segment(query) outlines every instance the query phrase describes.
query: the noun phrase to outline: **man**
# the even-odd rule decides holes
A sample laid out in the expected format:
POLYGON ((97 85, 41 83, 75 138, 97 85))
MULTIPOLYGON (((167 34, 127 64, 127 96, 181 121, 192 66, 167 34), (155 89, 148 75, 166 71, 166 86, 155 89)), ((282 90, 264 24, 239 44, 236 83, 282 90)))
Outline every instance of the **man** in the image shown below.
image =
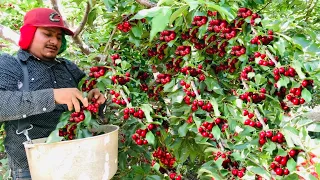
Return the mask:
MULTIPOLYGON (((88 105, 88 100, 82 97, 81 92, 76 89, 78 83, 85 75, 75 64, 63 58, 56 58, 57 55, 66 49, 66 42, 65 35, 73 35, 73 32, 64 26, 62 18, 56 11, 46 8, 36 8, 26 13, 24 19, 24 23, 20 30, 21 34, 19 44, 20 48, 16 58, 7 54, 0 56, 0 95, 4 96, 0 101, 0 119, 6 123, 5 127, 6 133, 5 145, 13 178, 21 180, 31 179, 23 143, 28 139, 22 134, 15 133, 18 127, 18 121, 23 122, 30 121, 33 127, 28 133, 31 139, 46 137, 54 130, 58 122, 60 115, 65 111, 74 109, 79 112, 80 108, 79 99, 85 107, 88 105), (23 86, 23 71, 22 66, 19 61, 26 64, 28 70, 29 92, 21 92, 20 88, 23 86)), ((88 93, 88 99, 95 97, 98 103, 103 104, 105 100, 104 96, 97 88, 88 93)))

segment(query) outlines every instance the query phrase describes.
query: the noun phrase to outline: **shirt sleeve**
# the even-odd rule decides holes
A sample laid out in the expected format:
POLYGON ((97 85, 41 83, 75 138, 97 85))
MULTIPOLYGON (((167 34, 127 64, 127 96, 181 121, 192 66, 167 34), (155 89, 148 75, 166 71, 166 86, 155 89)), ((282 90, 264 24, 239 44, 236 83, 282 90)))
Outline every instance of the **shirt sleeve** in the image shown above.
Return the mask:
POLYGON ((53 89, 43 89, 45 90, 40 90, 28 92, 14 91, 6 91, 0 90, 0 95, 1 99, 0 104, 0 121, 6 121, 20 119, 29 116, 49 112, 54 110, 55 108, 53 89))
POLYGON ((2 54, 0 57, 0 117, 0 121, 4 121, 20 119, 33 115, 48 112, 53 111, 55 107, 53 89, 45 89, 36 91, 24 92, 19 91, 18 88, 19 81, 23 76, 22 70, 19 64, 14 57, 8 54, 2 54))

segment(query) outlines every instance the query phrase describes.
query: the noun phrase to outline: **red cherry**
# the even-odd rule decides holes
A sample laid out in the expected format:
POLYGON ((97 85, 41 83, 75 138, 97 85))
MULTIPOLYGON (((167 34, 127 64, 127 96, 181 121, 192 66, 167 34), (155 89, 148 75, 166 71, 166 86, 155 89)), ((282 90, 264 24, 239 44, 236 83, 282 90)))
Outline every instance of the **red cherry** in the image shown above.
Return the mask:
POLYGON ((289 151, 289 155, 292 157, 294 157, 296 155, 297 151, 293 149, 289 151))
POLYGON ((277 175, 282 176, 283 174, 283 170, 281 168, 277 168, 275 171, 277 175))

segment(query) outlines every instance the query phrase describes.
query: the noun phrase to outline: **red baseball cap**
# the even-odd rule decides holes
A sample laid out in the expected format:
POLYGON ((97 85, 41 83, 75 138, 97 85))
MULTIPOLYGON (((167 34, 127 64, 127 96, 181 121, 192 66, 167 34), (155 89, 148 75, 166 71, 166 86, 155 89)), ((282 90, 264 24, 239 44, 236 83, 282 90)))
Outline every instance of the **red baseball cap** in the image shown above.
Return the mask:
POLYGON ((27 26, 44 27, 55 27, 62 28, 64 31, 66 35, 70 35, 73 36, 74 34, 72 31, 65 26, 62 18, 60 14, 54 10, 49 8, 36 8, 27 12, 24 18, 24 22, 23 26, 27 26))

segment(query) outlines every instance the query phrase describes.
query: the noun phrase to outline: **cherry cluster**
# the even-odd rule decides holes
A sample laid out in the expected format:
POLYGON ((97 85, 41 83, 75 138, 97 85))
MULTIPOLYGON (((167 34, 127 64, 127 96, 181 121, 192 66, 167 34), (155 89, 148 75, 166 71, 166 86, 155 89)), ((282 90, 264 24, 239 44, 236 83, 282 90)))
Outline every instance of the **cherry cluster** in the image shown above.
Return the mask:
POLYGON ((245 102, 250 102, 252 101, 254 103, 259 103, 264 100, 266 99, 266 97, 265 93, 259 93, 261 94, 257 93, 250 92, 246 92, 243 94, 239 95, 239 98, 245 102))
POLYGON ((218 73, 222 71, 226 71, 227 70, 231 73, 235 72, 236 68, 236 64, 239 60, 237 58, 233 59, 227 59, 229 60, 225 63, 227 64, 221 63, 218 65, 214 67, 215 72, 218 73))
POLYGON ((142 119, 146 116, 145 115, 142 109, 139 109, 135 110, 135 108, 125 108, 124 111, 124 116, 123 116, 126 121, 130 116, 131 115, 132 115, 137 118, 142 119))
POLYGON ((132 135, 132 139, 134 140, 137 145, 147 145, 148 143, 148 142, 145 138, 148 131, 148 129, 137 129, 135 133, 135 134, 132 135))
MULTIPOLYGON (((264 66, 275 66, 275 64, 271 59, 265 58, 267 57, 266 54, 262 54, 259 52, 255 52, 254 55, 255 58, 259 58, 260 56, 260 60, 258 62, 259 65, 264 66)), ((275 55, 275 59, 277 62, 279 58, 276 56, 275 55)))
POLYGON ((249 80, 248 75, 249 72, 254 72, 254 68, 253 70, 252 66, 249 66, 245 67, 242 71, 240 75, 241 77, 241 79, 248 80, 249 80))
POLYGON ((175 72, 179 72, 181 68, 181 67, 180 65, 183 60, 180 58, 174 59, 176 58, 172 58, 172 61, 169 61, 166 65, 167 70, 170 71, 172 69, 174 69, 175 72))
MULTIPOLYGON (((203 40, 204 40, 206 45, 210 44, 211 42, 215 42, 217 38, 215 35, 211 35, 210 38, 208 34, 205 34, 203 38, 203 40)), ((212 54, 214 54, 213 52, 212 54)))
POLYGON ((305 102, 304 98, 300 98, 302 89, 302 87, 298 87, 300 88, 291 88, 290 90, 290 94, 289 94, 286 96, 287 100, 291 101, 294 105, 298 105, 306 103, 305 102))
POLYGON ((71 140, 75 138, 75 134, 77 133, 75 133, 77 126, 76 124, 70 125, 72 124, 68 124, 63 128, 59 129, 59 135, 60 137, 64 137, 65 140, 71 140))
POLYGON ((88 110, 92 113, 97 113, 99 110, 99 106, 100 106, 98 102, 97 104, 97 99, 93 98, 92 97, 91 102, 87 107, 83 107, 84 110, 88 110))
POLYGON ((264 145, 267 141, 267 137, 269 139, 271 139, 271 141, 279 143, 283 143, 285 140, 285 139, 282 133, 280 132, 279 131, 274 133, 273 131, 269 130, 265 131, 261 131, 259 134, 259 143, 260 145, 264 145))
POLYGON ((207 12, 207 16, 212 17, 213 16, 217 16, 218 11, 217 13, 217 11, 212 11, 208 10, 207 12))
MULTIPOLYGON (((214 19, 209 22, 208 31, 213 31, 211 32, 220 33, 221 31, 220 37, 222 38, 229 39, 227 40, 231 39, 237 35, 237 30, 231 26, 229 24, 226 20, 214 19)), ((237 25, 239 25, 238 23, 237 25)))
POLYGON ((167 44, 164 44, 160 46, 159 44, 156 44, 156 48, 150 49, 148 51, 148 55, 151 57, 157 56, 158 59, 162 60, 165 56, 164 52, 167 47, 168 47, 167 44))
POLYGON ((213 111, 213 107, 211 103, 208 101, 209 102, 205 102, 202 100, 194 100, 192 104, 192 108, 191 106, 192 111, 197 111, 198 109, 199 108, 200 108, 205 111, 209 112, 213 111))
POLYGON ((277 82, 280 78, 280 75, 283 74, 284 76, 293 77, 296 75, 296 72, 294 68, 293 67, 289 67, 285 68, 286 67, 281 67, 279 68, 274 68, 273 70, 274 78, 277 82))
POLYGON ((176 161, 175 157, 167 151, 166 147, 160 148, 162 147, 158 147, 156 151, 152 152, 154 153, 152 154, 155 159, 156 160, 160 160, 160 164, 161 163, 169 168, 172 168, 176 161))
POLYGON ((105 75, 106 70, 107 68, 103 66, 94 66, 90 68, 89 76, 91 77, 98 78, 104 75, 105 75))
POLYGON ((205 25, 207 23, 208 19, 206 16, 194 16, 192 23, 192 25, 198 26, 199 27, 205 25))
POLYGON ((231 153, 231 151, 225 152, 226 153, 222 152, 218 151, 219 152, 213 152, 214 161, 216 161, 220 158, 224 159, 222 165, 224 168, 225 169, 229 169, 231 171, 232 175, 237 177, 242 178, 246 172, 246 168, 244 167, 240 168, 237 162, 236 161, 232 162, 230 157, 231 153))
POLYGON ((246 8, 242 8, 244 7, 240 8, 239 8, 237 16, 242 18, 246 18, 252 15, 253 13, 250 9, 246 8))
POLYGON ((82 111, 78 112, 75 112, 71 113, 69 120, 70 122, 74 122, 77 123, 82 122, 85 118, 84 112, 82 111))
POLYGON ((174 172, 173 172, 169 174, 169 178, 172 180, 181 180, 182 179, 181 175, 179 175, 174 172))
MULTIPOLYGON (((110 90, 110 94, 114 97, 112 97, 112 102, 118 104, 118 105, 122 105, 125 106, 126 104, 125 100, 121 98, 123 97, 120 96, 120 93, 113 91, 115 90, 110 90)), ((129 103, 131 99, 130 98, 129 96, 128 99, 129 103)))
POLYGON ((186 75, 189 74, 193 77, 198 77, 199 81, 204 81, 206 77, 205 76, 202 72, 202 70, 203 66, 200 64, 199 64, 197 69, 195 68, 191 68, 193 67, 188 66, 181 68, 180 72, 186 75))
POLYGON ((181 56, 187 56, 185 55, 190 54, 191 50, 191 47, 189 46, 178 46, 175 52, 176 55, 181 56))
POLYGON ((248 110, 244 110, 243 113, 244 116, 248 116, 248 120, 247 118, 244 122, 244 125, 248 125, 252 127, 262 128, 262 123, 261 125, 260 121, 256 121, 256 122, 253 120, 252 120, 254 117, 254 113, 249 112, 248 110))
POLYGON ((184 98, 185 103, 189 105, 191 104, 191 98, 188 96, 195 97, 196 97, 196 95, 194 91, 192 89, 190 85, 190 84, 187 83, 183 80, 180 81, 181 86, 183 86, 183 89, 186 94, 186 96, 184 98))
POLYGON ((129 21, 125 21, 117 25, 117 29, 121 31, 121 32, 125 32, 125 33, 130 31, 132 27, 129 21))
MULTIPOLYGON (((284 98, 286 94, 287 89, 285 87, 281 87, 280 90, 276 89, 274 93, 276 95, 280 98, 284 98)), ((277 89, 277 84, 275 84, 276 86, 277 89)))
POLYGON ((206 138, 207 137, 211 139, 213 139, 214 136, 213 135, 211 132, 213 127, 216 125, 215 122, 203 122, 199 128, 198 127, 198 132, 204 137, 206 138))
POLYGON ((231 55, 240 56, 246 53, 246 48, 243 46, 233 46, 231 50, 231 54, 230 52, 231 55))
POLYGON ((192 124, 193 122, 193 118, 191 114, 186 121, 188 124, 192 124))
POLYGON ((171 80, 171 75, 169 74, 161 74, 161 73, 157 75, 156 83, 157 82, 158 83, 162 83, 160 84, 164 85, 170 82, 171 80))
POLYGON ((97 81, 95 80, 91 80, 91 81, 87 79, 88 80, 85 80, 83 85, 82 86, 82 91, 87 92, 88 92, 93 89, 94 89, 95 84, 96 86, 97 81))
POLYGON ((166 31, 162 31, 160 34, 159 40, 160 39, 162 41, 169 42, 175 39, 176 37, 176 33, 174 31, 170 30, 164 30, 166 31))
POLYGON ((118 84, 123 85, 130 81, 130 74, 128 71, 125 75, 125 77, 117 75, 111 77, 112 82, 115 84, 120 83, 118 84))
POLYGON ((118 65, 116 63, 117 58, 118 59, 122 59, 121 58, 119 54, 114 54, 110 56, 110 57, 112 61, 114 66, 118 65))
POLYGON ((290 111, 290 109, 285 102, 281 101, 283 102, 280 102, 280 104, 281 108, 285 111, 290 111))
POLYGON ((256 36, 250 41, 252 43, 250 44, 254 44, 261 45, 259 44, 268 45, 272 40, 273 42, 273 32, 274 31, 270 30, 266 33, 268 33, 268 36, 264 36, 260 35, 256 36))
MULTIPOLYGON (((279 155, 274 158, 274 163, 273 161, 270 165, 270 168, 279 176, 288 175, 290 173, 288 169, 286 167, 288 161, 290 157, 288 155, 286 156, 279 156, 279 155)), ((294 151, 296 150, 292 150, 294 151)), ((293 152, 295 153, 297 152, 293 152)))

